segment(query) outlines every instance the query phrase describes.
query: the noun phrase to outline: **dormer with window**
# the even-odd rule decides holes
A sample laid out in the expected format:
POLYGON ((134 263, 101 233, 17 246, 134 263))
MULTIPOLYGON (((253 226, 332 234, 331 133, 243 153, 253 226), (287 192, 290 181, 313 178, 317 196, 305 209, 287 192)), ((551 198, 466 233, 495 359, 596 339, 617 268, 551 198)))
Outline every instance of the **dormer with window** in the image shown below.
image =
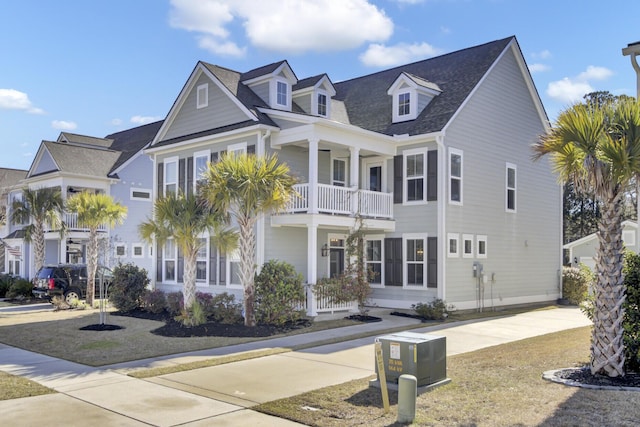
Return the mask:
POLYGON ((331 115, 330 106, 331 108, 331 99, 336 93, 332 83, 326 74, 316 76, 301 80, 293 88, 293 100, 305 112, 312 115, 329 118, 331 115))
POLYGON ((441 91, 437 84, 407 73, 401 73, 388 90, 387 94, 392 96, 392 119, 394 123, 402 122, 416 119, 419 115, 435 96, 439 95, 441 91))
POLYGON ((243 83, 249 87, 268 104, 271 108, 280 110, 291 111, 292 105, 292 88, 297 82, 297 78, 286 61, 267 66, 245 73, 243 83))

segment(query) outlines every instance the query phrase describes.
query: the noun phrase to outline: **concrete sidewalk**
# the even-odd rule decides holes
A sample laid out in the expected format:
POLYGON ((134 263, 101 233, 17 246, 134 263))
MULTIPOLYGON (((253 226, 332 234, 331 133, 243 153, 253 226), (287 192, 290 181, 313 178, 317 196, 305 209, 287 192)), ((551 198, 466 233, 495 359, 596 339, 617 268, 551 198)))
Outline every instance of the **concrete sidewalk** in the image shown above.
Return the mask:
MULTIPOLYGON (((126 363, 99 368, 93 368, 6 346, 0 345, 0 370, 29 378, 60 392, 56 394, 0 402, 3 426, 47 425, 83 426, 88 424, 130 426, 152 425, 157 426, 196 426, 215 425, 292 426, 296 423, 251 411, 250 408, 258 404, 357 379, 369 377, 375 373, 373 344, 375 336, 254 359, 140 380, 125 375, 131 369, 181 363, 262 348, 288 347, 316 342, 339 335, 343 336, 365 331, 374 332, 397 327, 415 327, 419 322, 414 319, 388 315, 387 311, 374 314, 383 318, 381 322, 269 340, 246 344, 126 363)), ((463 322, 419 328, 411 331, 447 337, 447 354, 452 355, 539 335, 589 325, 589 320, 576 308, 557 308, 486 320, 463 322)))

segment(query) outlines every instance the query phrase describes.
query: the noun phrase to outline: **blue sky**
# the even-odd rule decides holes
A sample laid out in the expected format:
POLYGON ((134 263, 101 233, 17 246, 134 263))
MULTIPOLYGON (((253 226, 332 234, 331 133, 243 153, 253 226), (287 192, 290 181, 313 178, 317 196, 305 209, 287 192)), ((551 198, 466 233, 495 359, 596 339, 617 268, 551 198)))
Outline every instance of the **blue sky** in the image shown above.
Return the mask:
POLYGON ((640 15, 640 2, 617 0, 550 1, 546 0, 89 0, 0 0, 0 167, 28 169, 42 140, 56 140, 61 130, 98 137, 164 118, 199 59, 242 72, 286 58, 299 79, 325 73, 335 82, 507 37, 516 36, 550 119, 586 93, 596 90, 636 96, 636 77, 629 58, 621 55, 621 48, 640 40, 637 22, 640 15))

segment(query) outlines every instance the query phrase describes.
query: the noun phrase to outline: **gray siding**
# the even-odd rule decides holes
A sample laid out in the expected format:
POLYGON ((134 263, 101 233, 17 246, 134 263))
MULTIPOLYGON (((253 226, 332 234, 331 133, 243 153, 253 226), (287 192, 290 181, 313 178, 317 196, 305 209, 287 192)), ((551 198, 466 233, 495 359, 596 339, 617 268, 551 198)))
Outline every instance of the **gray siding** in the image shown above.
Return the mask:
POLYGON ((251 86, 251 88, 265 103, 269 104, 269 82, 265 82, 257 85, 251 86))
POLYGON ((165 139, 169 139, 219 127, 248 120, 249 118, 214 82, 204 75, 201 75, 186 99, 180 110, 177 114, 166 133, 165 139), (197 86, 208 82, 208 107, 196 109, 196 98, 197 86))
MULTIPOLYGON (((488 282, 484 295, 488 299, 493 294, 495 305, 508 298, 553 299, 558 291, 561 256, 561 219, 560 188, 546 160, 532 163, 530 146, 544 130, 513 55, 510 51, 498 64, 447 130, 445 145, 463 150, 463 206, 447 205, 445 232, 488 236, 488 254, 486 259, 479 259, 484 265, 484 271, 496 280, 488 282), (505 212, 505 173, 506 161, 517 166, 517 213, 505 212)), ((473 258, 446 258, 446 298, 449 303, 473 304, 475 300, 475 281, 472 275, 473 258)), ((445 187, 448 196, 448 181, 445 187)))
POLYGON ((57 170, 57 168, 49 152, 45 150, 38 164, 34 170, 34 175, 39 174, 50 171, 57 170))
MULTIPOLYGON (((270 227, 268 218, 265 222, 265 240, 268 242, 265 246, 265 262, 273 259, 287 262, 293 265, 296 271, 302 274, 306 283, 307 269, 307 232, 306 228, 283 227, 270 227)), ((320 253, 318 248, 318 254, 320 253)))
POLYGON ((293 98, 293 100, 302 110, 308 114, 312 114, 312 94, 311 93, 301 96, 297 96, 293 98))

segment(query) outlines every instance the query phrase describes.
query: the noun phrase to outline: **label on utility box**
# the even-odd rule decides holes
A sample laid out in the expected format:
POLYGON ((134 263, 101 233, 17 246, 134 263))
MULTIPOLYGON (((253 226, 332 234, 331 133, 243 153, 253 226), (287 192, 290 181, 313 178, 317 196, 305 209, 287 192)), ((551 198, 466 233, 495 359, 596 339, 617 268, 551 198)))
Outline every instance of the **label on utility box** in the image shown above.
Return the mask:
POLYGON ((392 343, 394 342, 390 343, 390 359, 400 359, 401 357, 401 345, 398 343, 392 343))

